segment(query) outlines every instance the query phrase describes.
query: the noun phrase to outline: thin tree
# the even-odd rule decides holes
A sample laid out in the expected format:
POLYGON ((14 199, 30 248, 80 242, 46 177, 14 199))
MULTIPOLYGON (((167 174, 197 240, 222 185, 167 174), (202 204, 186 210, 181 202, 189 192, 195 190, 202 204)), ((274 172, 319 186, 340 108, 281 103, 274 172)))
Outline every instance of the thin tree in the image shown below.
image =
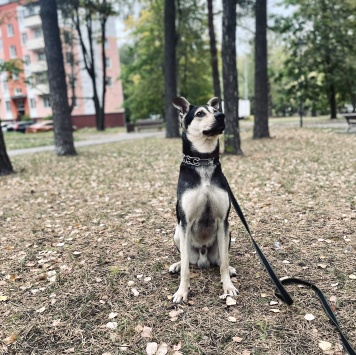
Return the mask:
POLYGON ((3 175, 7 175, 13 173, 14 173, 14 171, 10 160, 6 150, 6 147, 2 130, 0 128, 0 176, 3 175))
POLYGON ((221 98, 221 93, 219 73, 218 62, 215 31, 214 26, 213 0, 207 0, 208 12, 208 21, 209 35, 209 39, 211 58, 212 75, 213 79, 214 96, 221 98))
POLYGON ((166 138, 172 138, 179 137, 179 127, 177 110, 172 106, 172 101, 177 95, 177 75, 176 52, 176 44, 177 40, 176 36, 175 19, 175 1, 169 0, 165 0, 164 7, 164 33, 165 37, 164 50, 164 68, 165 90, 165 106, 166 128, 166 138))
POLYGON ((222 56, 223 76, 224 106, 226 118, 225 139, 225 153, 232 154, 238 154, 242 155, 241 144, 239 132, 238 107, 239 98, 238 93, 238 84, 236 58, 236 0, 223 0, 223 11, 222 34, 222 56))
POLYGON ((68 102, 66 78, 65 73, 60 33, 58 25, 57 6, 56 0, 40 0, 40 15, 42 22, 42 26, 44 38, 47 63, 48 67, 48 76, 51 100, 51 104, 53 112, 54 129, 55 151, 57 155, 75 155, 76 152, 74 147, 70 108, 68 102))
MULTIPOLYGON (((6 146, 2 130, 0 128, 0 176, 3 175, 7 175, 13 173, 14 173, 13 167, 7 153, 6 146)), ((11 60, 9 61, 0 63, 0 73, 2 72, 6 72, 19 74, 22 70, 22 66, 19 62, 18 60, 11 60)))
POLYGON ((268 84, 267 61, 267 0, 256 0, 255 9, 256 28, 255 37, 255 104, 253 138, 256 139, 270 137, 269 133, 268 118, 268 84))

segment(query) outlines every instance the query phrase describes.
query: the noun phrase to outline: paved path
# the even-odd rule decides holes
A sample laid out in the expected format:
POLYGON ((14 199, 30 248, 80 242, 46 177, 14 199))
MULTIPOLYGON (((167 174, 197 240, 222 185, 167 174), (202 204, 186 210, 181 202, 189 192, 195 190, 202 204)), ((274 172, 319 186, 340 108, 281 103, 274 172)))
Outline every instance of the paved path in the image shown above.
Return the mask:
MULTIPOLYGON (((122 133, 114 135, 98 135, 95 139, 91 139, 80 141, 74 143, 76 148, 85 146, 103 144, 131 140, 146 138, 155 137, 164 137, 165 133, 163 130, 158 132, 130 133, 122 133)), ((28 148, 23 149, 9 150, 7 152, 9 156, 14 156, 18 155, 34 153, 48 151, 54 151, 54 146, 44 146, 40 147, 28 148)))

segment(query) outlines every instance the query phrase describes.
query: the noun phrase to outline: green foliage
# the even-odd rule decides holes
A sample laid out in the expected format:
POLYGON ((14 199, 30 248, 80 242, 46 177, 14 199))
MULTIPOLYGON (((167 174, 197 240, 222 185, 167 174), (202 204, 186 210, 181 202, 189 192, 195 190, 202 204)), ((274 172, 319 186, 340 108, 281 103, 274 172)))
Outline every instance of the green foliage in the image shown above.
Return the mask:
MULTIPOLYGON (((277 18, 275 28, 282 36, 284 42, 283 47, 285 58, 280 72, 271 72, 272 82, 278 84, 289 104, 295 111, 299 95, 302 95, 306 108, 310 109, 313 113, 322 112, 327 109, 331 85, 335 86, 337 103, 341 106, 346 102, 351 102, 356 106, 356 84, 350 79, 356 77, 356 45, 354 39, 356 28, 356 20, 354 14, 355 4, 351 1, 336 2, 331 0, 312 1, 306 0, 284 0, 284 4, 292 5, 296 8, 291 16, 277 18)), ((283 111, 283 105, 279 102, 275 108, 278 111, 283 111)))
MULTIPOLYGON (((153 114, 158 114, 164 117, 164 25, 163 20, 164 4, 162 0, 143 1, 143 7, 138 18, 129 17, 126 23, 127 28, 132 31, 132 44, 121 47, 120 52, 122 68, 122 78, 124 89, 124 104, 126 112, 132 121, 141 118, 146 118, 153 114)), ((206 103, 212 95, 212 84, 209 45, 208 40, 207 15, 204 1, 187 0, 179 3, 177 10, 177 53, 178 87, 179 94, 185 96, 193 103, 206 103)))

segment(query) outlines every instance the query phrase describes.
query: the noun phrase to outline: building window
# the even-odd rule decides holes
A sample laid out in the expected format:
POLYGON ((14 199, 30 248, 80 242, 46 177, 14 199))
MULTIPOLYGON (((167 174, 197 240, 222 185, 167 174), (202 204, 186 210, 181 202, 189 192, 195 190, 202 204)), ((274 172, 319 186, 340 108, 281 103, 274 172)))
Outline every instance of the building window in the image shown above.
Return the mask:
POLYGON ((19 77, 18 73, 12 73, 12 80, 18 80, 19 78, 19 77))
POLYGON ((22 89, 20 88, 15 88, 15 95, 22 95, 22 89))
POLYGON ((40 27, 39 27, 35 29, 35 38, 42 38, 43 36, 42 28, 40 27))
POLYGON ((3 42, 1 38, 0 39, 0 50, 4 49, 3 48, 3 42))
POLYGON ((12 45, 11 47, 10 45, 10 58, 13 59, 17 57, 17 53, 16 46, 12 45))
POLYGON ((112 78, 111 77, 107 77, 107 86, 110 87, 112 86, 112 78))
POLYGON ((12 24, 8 24, 7 27, 7 33, 8 37, 13 37, 14 35, 14 29, 12 24))
POLYGON ((47 94, 46 96, 43 96, 43 99, 44 107, 49 108, 47 107, 51 107, 50 98, 47 94))
POLYGON ((25 65, 29 65, 30 63, 30 56, 29 55, 25 55, 24 57, 24 61, 25 65))
POLYGON ((109 49, 110 47, 110 43, 107 38, 105 41, 105 49, 109 49))
POLYGON ((32 108, 36 108, 36 100, 33 98, 31 98, 30 101, 30 107, 32 108))
POLYGON ((11 106, 10 101, 6 101, 6 110, 7 112, 11 112, 11 106))
POLYGON ((76 97, 72 97, 73 108, 74 107, 78 107, 77 98, 76 97))
POLYGON ((111 62, 110 58, 106 57, 105 60, 105 64, 107 68, 110 68, 111 66, 111 62))
POLYGON ((21 36, 22 44, 25 45, 26 45, 27 41, 27 33, 22 33, 21 36))
POLYGON ((38 61, 45 61, 46 60, 45 55, 45 53, 43 52, 39 52, 38 55, 38 61))
POLYGON ((5 91, 7 92, 8 90, 8 85, 7 81, 5 81, 3 82, 4 90, 5 91))
POLYGON ((75 76, 72 74, 70 74, 69 77, 69 86, 72 87, 76 87, 76 81, 77 81, 75 76))

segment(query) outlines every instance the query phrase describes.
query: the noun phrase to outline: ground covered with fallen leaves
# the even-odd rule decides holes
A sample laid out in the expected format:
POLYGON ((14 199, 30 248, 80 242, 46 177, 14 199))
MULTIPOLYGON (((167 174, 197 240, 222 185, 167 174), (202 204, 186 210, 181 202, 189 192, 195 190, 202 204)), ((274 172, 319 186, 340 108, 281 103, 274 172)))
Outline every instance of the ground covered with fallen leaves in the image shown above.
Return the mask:
MULTIPOLYGON (((175 223, 176 184, 181 156, 181 141, 155 138, 83 148, 77 158, 58 158, 51 153, 17 156, 12 159, 18 174, 0 178, 0 354, 176 354, 263 354, 280 355, 345 354, 339 336, 329 321, 313 291, 295 286, 287 286, 296 303, 289 307, 281 303, 274 295, 274 289, 237 217, 231 213, 232 242, 230 254, 231 264, 237 268, 238 275, 233 281, 240 291, 235 303, 218 298, 223 293, 218 269, 200 270, 192 267, 189 303, 172 305, 171 297, 178 287, 179 276, 167 273, 168 266, 180 258, 172 240, 175 223)), ((223 170, 244 211, 257 240, 279 276, 296 276, 315 282, 324 292, 349 340, 356 346, 356 275, 355 248, 356 213, 356 135, 318 129, 272 128, 273 139, 253 141, 249 132, 243 134, 244 156, 222 156, 223 170)))

